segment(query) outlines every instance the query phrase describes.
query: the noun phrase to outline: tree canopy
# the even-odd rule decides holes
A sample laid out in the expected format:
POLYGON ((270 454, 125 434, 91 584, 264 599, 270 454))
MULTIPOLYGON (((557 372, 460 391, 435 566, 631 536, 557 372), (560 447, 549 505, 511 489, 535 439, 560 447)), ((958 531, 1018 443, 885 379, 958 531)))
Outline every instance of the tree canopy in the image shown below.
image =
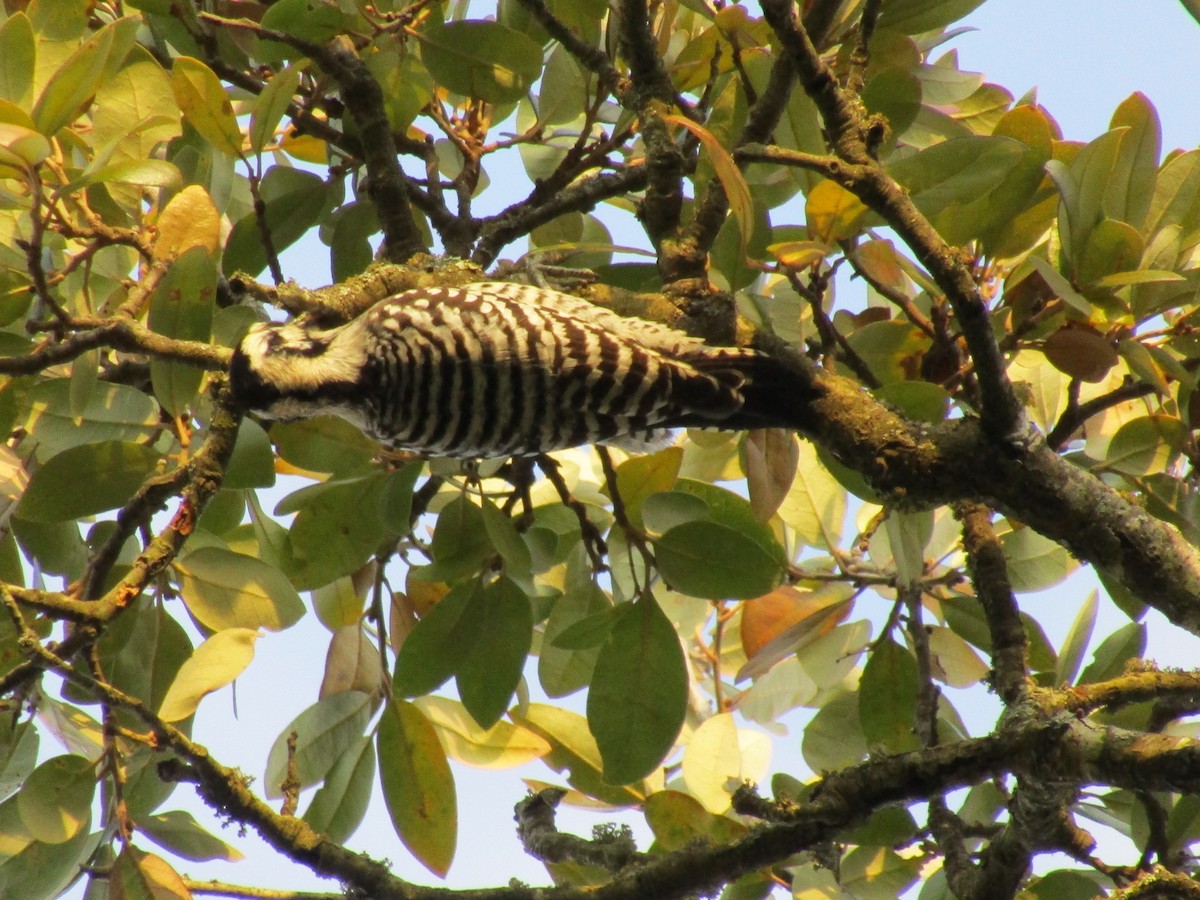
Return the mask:
POLYGON ((1190 847, 1200 835, 1200 673, 1143 659, 1151 625, 1170 641, 1200 635, 1200 496, 1197 492, 1200 150, 1164 152, 1156 108, 1138 93, 1114 109, 1109 130, 1087 142, 1065 138, 1050 111, 960 66, 948 42, 980 0, 683 0, 505 0, 493 6, 393 0, 5 0, 0 10, 0 449, 0 896, 141 898, 270 895, 255 871, 222 884, 187 874, 203 860, 234 860, 245 829, 330 883, 328 896, 399 898, 897 897, 1200 897, 1190 847), (224 376, 234 346, 252 323, 307 314, 342 323, 400 289, 529 280, 723 344, 753 345, 788 373, 776 399, 793 431, 688 432, 654 453, 585 447, 539 458, 461 463, 392 452, 337 417, 261 423, 234 406, 224 376), (302 617, 319 620, 326 642, 286 665, 324 668, 316 695, 287 690, 296 670, 272 671, 273 699, 294 717, 246 774, 207 750, 204 712, 302 617), (445 888, 473 798, 454 791, 460 763, 496 770, 526 765, 529 796, 513 795, 520 847, 546 864, 548 888, 532 888, 490 871, 487 889, 445 888), (636 811, 653 843, 614 825, 583 837, 555 827, 562 804, 636 811), (392 859, 416 860, 429 877, 359 852, 355 831, 381 808, 396 832, 392 859), (288 248, 328 258, 330 285, 293 282, 288 248), (1094 571, 1098 588, 1058 587, 1080 566, 1094 571), (1054 641, 1044 625, 1066 607, 1072 624, 1054 641))

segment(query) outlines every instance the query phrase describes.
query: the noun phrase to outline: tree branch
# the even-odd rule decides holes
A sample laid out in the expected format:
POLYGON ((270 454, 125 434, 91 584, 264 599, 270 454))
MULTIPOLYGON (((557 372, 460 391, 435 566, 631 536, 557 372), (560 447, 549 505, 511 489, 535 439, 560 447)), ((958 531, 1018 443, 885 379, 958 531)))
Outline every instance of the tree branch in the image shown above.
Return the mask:
POLYGON ((994 336, 987 307, 970 268, 959 251, 949 246, 915 206, 909 196, 874 158, 874 146, 882 136, 879 124, 865 118, 854 98, 840 87, 831 69, 824 63, 798 18, 791 0, 762 0, 763 13, 796 68, 799 79, 821 114, 832 150, 844 164, 827 174, 882 216, 914 252, 946 296, 957 317, 972 357, 981 386, 983 420, 988 433, 1002 440, 1023 443, 1032 439, 1032 432, 1007 376, 1005 362, 994 336))

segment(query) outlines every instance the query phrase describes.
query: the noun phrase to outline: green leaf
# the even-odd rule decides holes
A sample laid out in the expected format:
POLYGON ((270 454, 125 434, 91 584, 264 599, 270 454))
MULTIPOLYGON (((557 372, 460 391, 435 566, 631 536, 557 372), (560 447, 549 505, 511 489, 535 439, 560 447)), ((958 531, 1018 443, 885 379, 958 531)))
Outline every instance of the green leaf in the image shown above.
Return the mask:
POLYGON ((579 623, 591 620, 612 610, 612 605, 606 594, 594 583, 586 556, 586 550, 579 544, 569 559, 562 593, 554 602, 547 620, 538 659, 538 674, 541 685, 549 697, 560 697, 568 695, 587 685, 590 681, 601 644, 607 635, 607 627, 602 638, 584 649, 570 649, 557 645, 557 639, 579 623))
POLYGON ((21 549, 30 559, 35 560, 45 573, 65 576, 72 581, 82 575, 88 560, 89 550, 82 540, 77 523, 70 521, 48 523, 32 522, 14 515, 11 522, 14 535, 21 549))
MULTIPOLYGON (((147 322, 152 331, 173 339, 209 342, 216 299, 216 264, 210 253, 203 246, 193 246, 172 262, 167 272, 155 287, 147 322)), ((157 398, 172 416, 179 417, 190 406, 198 391, 205 372, 198 367, 179 361, 154 357, 150 361, 151 381, 157 398)))
POLYGON ((323 780, 346 752, 353 748, 362 737, 372 713, 372 699, 368 694, 357 691, 343 691, 321 699, 303 711, 284 728, 270 749, 264 777, 264 787, 267 798, 283 797, 282 785, 288 775, 288 739, 295 732, 296 744, 293 758, 300 790, 323 780))
POLYGON ((51 138, 63 127, 74 121, 90 104, 104 77, 119 66, 132 47, 140 17, 126 17, 109 23, 76 49, 52 75, 41 92, 33 111, 33 119, 41 133, 51 138))
POLYGON ((45 459, 72 447, 100 441, 117 441, 146 442, 161 429, 157 406, 151 397, 131 386, 97 381, 82 408, 76 411, 71 410, 71 378, 51 378, 32 385, 25 397, 30 410, 24 425, 39 443, 39 458, 45 459))
POLYGON ((1137 418, 1124 423, 1113 436, 1108 446, 1103 463, 1105 468, 1133 476, 1142 476, 1163 471, 1168 468, 1179 454, 1186 435, 1186 428, 1177 417, 1164 415, 1152 415, 1137 418))
MULTIPOLYGON (((261 19, 264 28, 285 33, 310 43, 323 44, 351 26, 349 19, 336 5, 316 0, 281 0, 271 5, 261 19)), ((272 61, 302 56, 303 52, 287 43, 262 39, 257 42, 255 56, 272 61)))
POLYGON ((444 24, 436 24, 419 32, 422 59, 438 83, 456 93, 498 104, 509 103, 523 98, 542 71, 542 51, 540 46, 526 35, 494 22, 461 20, 444 24))
POLYGON ((1095 650, 1092 661, 1079 676, 1079 684, 1090 684, 1118 677, 1124 672, 1126 665, 1130 660, 1140 658, 1144 652, 1146 645, 1147 633, 1145 624, 1130 622, 1110 634, 1095 650))
POLYGON ((29 18, 24 12, 16 12, 0 25, 0 56, 5 62, 0 68, 0 98, 27 109, 32 98, 31 93, 33 84, 36 49, 34 34, 29 18))
MULTIPOLYGON (((647 497, 662 492, 670 491, 677 479, 683 459, 683 449, 679 447, 669 447, 656 453, 632 457, 621 463, 616 469, 617 490, 629 521, 637 528, 642 528, 642 506, 647 497)), ((604 492, 608 495, 608 489, 605 485, 604 492)))
POLYGON ((1008 566, 1008 571, 1013 590, 1019 592, 1030 592, 1044 589, 1059 583, 1079 565, 1064 548, 1027 527, 1021 527, 1002 535, 1001 539, 1008 566))
POLYGON ((1000 189, 1010 177, 1020 174, 1020 166, 1032 151, 1019 141, 1005 137, 972 135, 944 141, 910 155, 898 155, 887 167, 897 182, 908 191, 917 207, 953 243, 963 243, 980 235, 994 224, 997 217, 1009 212, 989 204, 990 194, 1000 189))
POLYGON ((1180 154, 1169 160, 1158 173, 1154 191, 1142 230, 1144 234, 1155 235, 1173 226, 1181 226, 1188 231, 1192 230, 1200 209, 1200 151, 1192 150, 1180 154))
POLYGON ((698 496, 680 491, 665 491, 646 497, 641 509, 644 527, 652 532, 660 534, 687 522, 708 520, 710 512, 708 504, 698 496))
POLYGON ((35 839, 48 844, 63 844, 88 826, 97 778, 91 761, 81 756, 63 755, 48 760, 37 767, 30 775, 16 796, 21 821, 35 839))
POLYGON ((917 662, 909 650, 888 639, 877 644, 869 656, 860 681, 858 704, 860 726, 869 746, 879 746, 892 754, 917 749, 921 746, 915 734, 915 715, 918 685, 917 662))
POLYGON ((715 485, 689 478, 680 478, 673 489, 702 499, 709 508, 708 520, 734 529, 757 544, 770 556, 781 564, 785 561, 785 553, 770 527, 759 521, 750 502, 745 498, 733 492, 715 485))
MULTIPOLYGON (((143 597, 118 617, 105 630, 98 644, 103 670, 111 683, 125 692, 142 700, 152 709, 157 709, 184 662, 192 654, 192 644, 184 628, 162 605, 143 597)), ((118 710, 118 714, 133 728, 140 720, 123 710, 118 710)))
POLYGON ((425 469, 424 462, 411 462, 395 472, 390 473, 382 487, 380 494, 381 509, 383 522, 391 531, 401 535, 408 534, 412 527, 411 516, 413 488, 417 479, 425 469))
POLYGON ((767 593, 779 584, 783 573, 779 562, 758 544, 743 533, 729 526, 709 521, 696 521, 678 525, 654 541, 656 566, 673 589, 691 596, 714 599, 749 599, 767 593))
POLYGON ((20 820, 17 797, 0 804, 0 833, 5 839, 5 858, 0 864, 0 897, 60 897, 70 882, 78 876, 80 868, 95 850, 99 835, 91 835, 86 825, 78 829, 73 837, 64 843, 52 844, 32 839, 20 820))
POLYGON ((316 588, 359 569, 387 539, 387 531, 383 526, 379 498, 380 488, 388 476, 376 471, 366 477, 326 482, 290 496, 276 510, 281 513, 295 507, 284 506, 290 499, 298 504, 298 512, 288 533, 292 580, 298 589, 316 588))
POLYGON ((456 793, 452 774, 435 730, 419 709, 407 701, 392 699, 385 708, 377 736, 377 748, 384 799, 395 830, 405 845, 422 864, 436 875, 445 876, 453 858, 457 837, 456 793))
POLYGON ((507 709, 518 684, 532 644, 533 618, 530 600, 516 584, 507 578, 502 578, 483 588, 472 603, 472 615, 478 618, 477 628, 480 638, 473 646, 459 648, 460 661, 456 669, 457 687, 463 704, 481 727, 488 728, 495 724, 507 709))
MULTIPOLYGON (((275 131, 287 109, 299 84, 301 76, 301 68, 294 66, 290 66, 272 76, 259 96, 252 115, 248 132, 251 149, 260 153, 274 139, 275 131)), ((275 14, 275 10, 284 4, 276 4, 265 14, 269 16, 275 14)))
MULTIPOLYGON (((122 68, 103 84, 97 94, 92 120, 94 128, 92 146, 98 150, 82 174, 89 179, 100 180, 100 170, 141 161, 167 162, 154 159, 158 146, 179 137, 181 130, 181 114, 175 99, 170 77, 155 58, 142 45, 134 45, 122 68)), ((178 178, 179 172, 173 164, 169 164, 178 178)), ((131 197, 129 203, 137 202, 131 197)))
POLYGON ((1059 685, 1073 684, 1079 671, 1083 656, 1091 637, 1095 625, 1098 609, 1098 593, 1094 588, 1081 607, 1064 640, 1058 658, 1055 674, 1055 683, 1059 685))
MULTIPOLYGON (((27 779, 36 766, 40 739, 37 729, 31 721, 17 723, 10 720, 0 724, 0 799, 6 799, 16 791, 27 779)), ((11 666, 11 662, 5 661, 11 666)))
POLYGON ((485 498, 480 508, 482 519, 488 539, 505 564, 506 573, 518 579, 529 576, 532 569, 532 562, 529 548, 515 528, 511 520, 506 516, 489 500, 485 498))
POLYGON ((308 471, 340 475, 358 471, 368 464, 378 450, 378 445, 357 428, 342 418, 330 415, 294 422, 273 424, 269 433, 276 446, 280 457, 289 464, 308 471))
POLYGON ((230 628, 214 634, 201 644, 180 668, 165 697, 159 710, 159 715, 164 721, 175 722, 188 718, 193 714, 204 696, 225 686, 237 678, 253 659, 255 642, 260 635, 256 630, 244 628, 230 628))
POLYGON ((629 784, 644 778, 659 767, 678 737, 687 708, 688 679, 686 663, 676 631, 653 597, 644 597, 627 606, 597 658, 587 702, 587 718, 603 761, 603 779, 610 784, 629 784))
POLYGON ((432 542, 433 563, 413 570, 423 580, 449 582, 476 572, 493 551, 480 508, 464 495, 450 502, 438 516, 432 542))
POLYGON ((50 155, 52 149, 50 143, 44 136, 33 130, 14 124, 0 122, 0 165, 11 167, 22 172, 29 173, 50 155))
POLYGON ((158 465, 160 456, 152 447, 121 441, 104 441, 79 446, 64 451, 51 458, 34 473, 18 508, 17 515, 32 522, 45 523, 61 522, 96 514, 119 506, 126 502, 158 465))
POLYGON ((175 189, 182 187, 183 178, 179 168, 169 161, 151 159, 133 159, 119 161, 89 172, 86 179, 88 184, 126 184, 144 187, 175 189))
POLYGON ((611 785, 601 777, 602 762, 599 749, 584 717, 570 710, 544 704, 532 703, 526 707, 514 709, 511 716, 515 723, 532 731, 550 743, 552 749, 542 760, 556 772, 566 771, 568 784, 587 795, 616 806, 626 806, 644 801, 653 791, 661 788, 662 777, 654 778, 654 783, 638 782, 627 785, 611 785))
POLYGON ((882 7, 877 26, 898 30, 906 34, 916 34, 941 28, 959 20, 982 4, 983 0, 889 0, 882 7))
POLYGON ((430 693, 456 673, 459 664, 474 647, 481 632, 478 613, 480 600, 475 599, 482 589, 474 582, 466 582, 456 586, 422 617, 405 639, 397 654, 393 682, 395 695, 409 697, 430 693))
POLYGON ((1127 129, 1121 142, 1106 198, 1106 210, 1108 215, 1138 228, 1142 225, 1152 200, 1161 150, 1161 128, 1156 110, 1148 98, 1141 92, 1135 92, 1123 101, 1113 114, 1110 127, 1127 129))
POLYGON ((525 533, 526 542, 530 549, 533 572, 542 573, 567 560, 573 551, 580 546, 580 523, 576 514, 562 503, 537 507, 534 511, 533 523, 525 533))
POLYGON ((242 136, 234 114, 231 102, 221 81, 203 61, 187 56, 179 56, 174 59, 171 78, 172 86, 179 107, 188 121, 200 136, 220 152, 233 156, 241 156, 242 136))
POLYGON ((242 490, 275 486, 274 454, 268 436, 260 425, 244 417, 239 426, 236 442, 222 482, 222 487, 229 490, 242 490))
POLYGON ((340 843, 349 839, 362 821, 369 806, 376 769, 376 761, 374 745, 368 736, 362 736, 356 744, 343 753, 328 773, 322 786, 317 790, 303 816, 304 820, 315 830, 340 843))
POLYGON ((814 772, 835 771, 860 762, 867 755, 868 745, 861 723, 858 694, 842 691, 826 702, 816 713, 804 732, 802 740, 802 753, 807 764, 814 772))
POLYGON ((305 613, 304 603, 283 573, 259 559, 233 552, 220 547, 211 546, 200 548, 177 559, 173 565, 180 593, 190 613, 208 629, 218 632, 230 628, 282 630, 296 623, 305 613))
POLYGON ((340 188, 336 183, 327 184, 317 174, 277 164, 268 170, 260 185, 260 193, 265 205, 262 223, 253 210, 236 222, 227 240, 222 260, 223 271, 228 276, 241 269, 254 275, 264 269, 268 261, 262 238, 263 223, 270 234, 273 249, 277 254, 292 245, 318 223, 338 197, 340 188))
POLYGON ((161 847, 180 857, 193 861, 223 860, 234 863, 244 858, 241 852, 208 832, 198 823, 191 813, 179 809, 162 813, 138 818, 138 829, 161 847))

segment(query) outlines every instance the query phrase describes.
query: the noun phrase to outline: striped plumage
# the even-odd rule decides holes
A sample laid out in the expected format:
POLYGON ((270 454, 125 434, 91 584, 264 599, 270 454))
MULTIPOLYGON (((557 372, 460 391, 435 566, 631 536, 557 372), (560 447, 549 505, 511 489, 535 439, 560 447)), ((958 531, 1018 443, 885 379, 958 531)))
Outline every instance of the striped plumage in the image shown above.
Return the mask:
POLYGON ((744 409, 743 386, 760 356, 751 350, 711 347, 678 331, 638 319, 629 319, 563 293, 508 283, 480 283, 458 288, 416 288, 385 299, 351 322, 332 329, 307 328, 303 321, 253 326, 235 352, 230 374, 235 395, 243 407, 270 419, 293 419, 334 412, 390 446, 436 456, 476 458, 545 452, 592 442, 653 439, 665 428, 688 426, 749 427, 760 423, 744 409))

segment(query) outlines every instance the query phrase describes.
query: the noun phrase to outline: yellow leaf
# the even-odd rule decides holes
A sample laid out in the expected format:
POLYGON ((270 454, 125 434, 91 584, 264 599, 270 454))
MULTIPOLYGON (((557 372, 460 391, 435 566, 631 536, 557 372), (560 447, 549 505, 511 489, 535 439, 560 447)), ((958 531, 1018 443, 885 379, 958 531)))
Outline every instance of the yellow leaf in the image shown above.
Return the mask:
POLYGON ((730 154, 721 144, 716 136, 699 124, 681 116, 668 115, 663 117, 665 121, 680 125, 693 134, 701 143, 708 155, 715 173, 725 192, 731 211, 738 223, 740 236, 739 244, 742 256, 746 256, 746 248, 752 233, 754 222, 752 197, 747 182, 730 154))
POLYGON ((185 719, 193 714, 204 696, 230 683, 240 675, 253 659, 255 642, 261 634, 255 629, 234 627, 215 633, 197 648, 189 659, 183 663, 162 702, 159 715, 164 721, 173 722, 185 719))
POLYGON ((821 242, 808 240, 777 243, 769 245, 767 249, 781 264, 789 268, 798 269, 805 268, 822 260, 830 250, 829 246, 821 242))
POLYGON ((242 136, 230 100, 217 76, 203 61, 181 55, 173 63, 171 83, 178 105, 193 128, 218 151, 234 156, 242 156, 242 136))
POLYGON ((550 743, 526 728, 502 720, 488 729, 481 728, 460 702, 447 698, 427 696, 413 701, 432 723, 448 755, 457 761, 480 768, 502 769, 524 764, 547 754, 551 749, 550 743))
POLYGON ((731 713, 720 713, 705 720, 691 736, 682 761, 682 774, 689 793, 711 813, 722 814, 730 807, 732 791, 746 781, 759 781, 764 774, 770 757, 770 742, 766 735, 753 731, 737 728, 731 713))
POLYGON ((167 259, 180 256, 193 247, 202 246, 211 254, 217 251, 219 236, 219 214, 211 198, 205 189, 197 185, 189 185, 173 197, 159 215, 154 253, 156 259, 167 259))
POLYGON ((835 182, 826 180, 819 183, 809 192, 806 202, 806 219, 810 237, 832 244, 857 234, 862 220, 868 212, 867 207, 853 194, 835 182))

